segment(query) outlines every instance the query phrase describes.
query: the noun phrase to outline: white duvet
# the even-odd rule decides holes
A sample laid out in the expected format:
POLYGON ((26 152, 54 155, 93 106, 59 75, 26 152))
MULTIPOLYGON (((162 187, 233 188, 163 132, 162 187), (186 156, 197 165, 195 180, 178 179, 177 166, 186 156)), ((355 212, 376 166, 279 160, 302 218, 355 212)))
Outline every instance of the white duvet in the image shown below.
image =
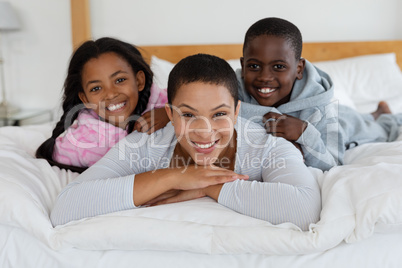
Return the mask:
POLYGON ((387 232, 402 232, 402 140, 389 143, 379 143, 363 145, 346 152, 346 165, 333 168, 328 172, 323 173, 316 169, 311 169, 321 186, 323 207, 320 222, 311 225, 309 232, 303 232, 290 223, 274 226, 266 222, 245 216, 232 211, 207 198, 174 204, 126 211, 85 219, 55 228, 50 223, 49 214, 58 193, 66 184, 75 178, 77 174, 52 167, 45 161, 33 158, 36 148, 51 133, 52 125, 24 127, 8 127, 0 128, 0 224, 20 228, 36 237, 55 250, 70 248, 101 250, 112 249, 135 250, 183 251, 212 254, 253 253, 284 255, 302 254, 323 251, 334 247, 343 241, 353 243, 369 237, 376 231, 387 232))

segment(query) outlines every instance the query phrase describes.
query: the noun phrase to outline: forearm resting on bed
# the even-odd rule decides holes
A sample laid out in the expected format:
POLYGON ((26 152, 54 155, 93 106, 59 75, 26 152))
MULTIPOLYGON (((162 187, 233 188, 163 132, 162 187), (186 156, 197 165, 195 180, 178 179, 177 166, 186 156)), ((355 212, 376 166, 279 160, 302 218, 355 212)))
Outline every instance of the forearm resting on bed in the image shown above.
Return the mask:
MULTIPOLYGON (((247 179, 248 176, 236 174, 232 171, 221 168, 189 166, 185 168, 175 168, 161 169, 114 178, 94 179, 89 179, 88 174, 92 176, 99 173, 91 173, 87 172, 63 189, 58 197, 54 208, 51 214, 51 218, 53 225, 57 225, 64 224, 70 221, 134 208, 145 204, 155 198, 168 191, 173 189, 180 190, 192 190, 233 181, 237 179, 247 179)), ((102 172, 101 167, 95 172, 102 172)))
POLYGON ((304 231, 308 230, 310 224, 318 221, 321 209, 321 200, 318 186, 313 186, 303 185, 297 186, 284 183, 275 183, 252 181, 236 181, 234 182, 225 184, 222 189, 218 201, 221 204, 229 208, 242 214, 270 222, 275 225, 287 222, 290 222, 298 226, 304 231))

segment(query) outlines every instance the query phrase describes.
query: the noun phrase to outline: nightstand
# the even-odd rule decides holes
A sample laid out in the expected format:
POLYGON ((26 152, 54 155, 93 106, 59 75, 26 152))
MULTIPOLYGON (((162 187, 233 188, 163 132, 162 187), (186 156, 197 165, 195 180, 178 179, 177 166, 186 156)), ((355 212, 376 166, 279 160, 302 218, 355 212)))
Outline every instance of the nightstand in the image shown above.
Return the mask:
POLYGON ((13 113, 9 115, 0 115, 0 123, 2 123, 0 126, 18 126, 23 125, 25 121, 26 123, 27 124, 36 124, 40 123, 49 122, 53 120, 53 111, 51 110, 37 109, 24 109, 17 112, 13 113))

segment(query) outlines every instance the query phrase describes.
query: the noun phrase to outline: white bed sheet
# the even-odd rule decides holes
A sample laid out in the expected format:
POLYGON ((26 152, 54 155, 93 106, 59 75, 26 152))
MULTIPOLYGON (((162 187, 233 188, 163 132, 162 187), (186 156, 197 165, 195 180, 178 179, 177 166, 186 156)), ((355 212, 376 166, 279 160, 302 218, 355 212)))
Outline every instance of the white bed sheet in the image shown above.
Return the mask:
POLYGON ((319 170, 311 169, 322 186, 323 206, 320 223, 312 224, 309 232, 301 232, 292 223, 273 226, 266 222, 238 214, 206 198, 175 204, 142 209, 124 211, 73 222, 53 229, 49 219, 49 214, 58 193, 67 183, 75 178, 77 174, 52 167, 45 161, 33 157, 36 148, 49 135, 52 128, 51 124, 38 126, 0 128, 0 238, 1 249, 0 261, 1 267, 34 267, 41 262, 54 263, 56 268, 70 262, 78 267, 88 264, 106 265, 112 263, 144 262, 144 267, 163 264, 167 267, 179 264, 186 265, 211 261, 221 268, 229 263, 246 264, 250 267, 275 263, 286 265, 292 262, 292 267, 302 266, 307 264, 340 263, 338 252, 348 256, 341 264, 353 263, 356 257, 359 263, 378 255, 369 262, 367 267, 377 262, 400 260, 399 251, 402 247, 402 142, 367 144, 348 151, 345 158, 347 165, 334 168, 324 174, 319 170), (364 258, 365 252, 373 252, 372 256, 364 258), (33 266, 30 260, 36 260, 33 266))
POLYGON ((143 268, 152 267, 177 268, 199 267, 218 268, 230 267, 235 268, 253 267, 298 268, 316 268, 329 267, 358 268, 399 267, 402 262, 401 250, 402 232, 396 233, 378 233, 358 243, 350 244, 343 242, 336 247, 327 251, 304 255, 288 255, 290 256, 255 254, 222 254, 218 255, 200 254, 182 251, 178 252, 142 250, 135 251, 113 250, 102 251, 98 250, 80 250, 74 248, 56 251, 51 249, 35 237, 19 228, 0 225, 0 264, 1 268, 20 267, 29 268, 46 267, 69 268, 95 267, 99 268, 120 267, 139 267, 143 268))

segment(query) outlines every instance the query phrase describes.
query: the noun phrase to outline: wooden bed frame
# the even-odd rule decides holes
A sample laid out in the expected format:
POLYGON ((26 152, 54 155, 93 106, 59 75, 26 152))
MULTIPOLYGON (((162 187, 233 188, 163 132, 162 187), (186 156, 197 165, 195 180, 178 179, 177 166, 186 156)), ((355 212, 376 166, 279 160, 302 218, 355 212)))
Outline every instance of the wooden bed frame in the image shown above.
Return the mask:
MULTIPOLYGON (((334 60, 343 58, 370 54, 387 53, 392 52, 396 53, 398 64, 402 70, 402 40, 395 40, 391 41, 376 41, 354 42, 334 42, 304 43, 302 56, 310 61, 317 62, 317 61, 334 60)), ((220 45, 188 45, 166 46, 141 46, 144 52, 144 56, 149 60, 152 54, 156 56, 174 63, 187 56, 198 53, 204 53, 213 54, 227 60, 240 58, 242 54, 242 44, 224 44, 220 45)), ((73 47, 75 48, 84 41, 91 39, 90 12, 89 0, 71 0, 72 34, 73 47)))
MULTIPOLYGON (((349 57, 372 54, 395 52, 397 56, 397 62, 402 69, 402 40, 399 41, 382 41, 360 42, 333 42, 311 43, 304 43, 302 56, 310 61, 315 62, 319 61, 334 60, 349 57)), ((175 63, 186 56, 198 53, 204 53, 213 54, 227 60, 232 59, 239 59, 242 55, 242 44, 224 44, 220 45, 187 45, 165 46, 142 46, 145 56, 148 57, 154 55, 158 57, 175 63)))

